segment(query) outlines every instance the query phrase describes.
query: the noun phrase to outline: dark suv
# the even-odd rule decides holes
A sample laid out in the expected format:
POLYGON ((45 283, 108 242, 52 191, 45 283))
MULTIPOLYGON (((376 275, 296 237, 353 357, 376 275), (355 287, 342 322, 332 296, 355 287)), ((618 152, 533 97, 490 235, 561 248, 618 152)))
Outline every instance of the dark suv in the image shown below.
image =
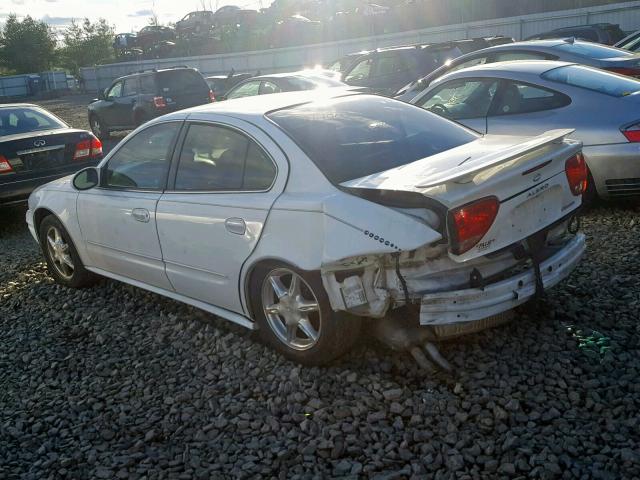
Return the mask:
POLYGON ((352 62, 343 73, 342 78, 343 82, 349 85, 369 88, 372 92, 385 95, 392 95, 405 85, 433 71, 447 61, 466 53, 502 43, 514 42, 511 37, 494 37, 459 40, 430 44, 423 44, 382 48, 363 53, 352 62))
POLYGON ((205 79, 195 68, 177 67, 168 69, 139 72, 116 79, 104 92, 99 99, 93 100, 88 107, 89 123, 94 134, 102 139, 108 138, 111 132, 119 130, 128 130, 136 127, 152 118, 171 112, 215 101, 214 97, 205 79))

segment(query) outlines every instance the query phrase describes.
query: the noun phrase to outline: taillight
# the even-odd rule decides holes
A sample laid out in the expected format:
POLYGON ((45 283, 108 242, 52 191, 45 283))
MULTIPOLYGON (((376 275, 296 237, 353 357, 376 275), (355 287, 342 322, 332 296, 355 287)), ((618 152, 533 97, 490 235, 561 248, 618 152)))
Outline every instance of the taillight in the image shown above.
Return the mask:
POLYGON ((0 174, 3 174, 13 172, 13 169, 11 165, 6 158, 2 155, 0 155, 0 174))
POLYGON ((582 153, 578 153, 566 160, 565 167, 565 171, 571 192, 574 196, 582 195, 587 189, 588 169, 582 153))
POLYGON ((215 96, 213 91, 211 90, 209 90, 208 94, 210 102, 215 102, 215 96))
POLYGON ((629 142, 640 142, 640 123, 638 123, 633 125, 621 128, 621 133, 626 137, 629 142))
POLYGON ((94 137, 84 140, 83 140, 76 144, 75 152, 73 158, 75 160, 79 160, 101 156, 102 154, 102 144, 100 140, 94 137))
POLYGON ((499 200, 493 196, 480 199, 458 208, 450 210, 448 216, 448 228, 451 239, 451 247, 452 253, 459 255, 465 253, 477 244, 481 240, 491 227, 497 215, 499 208, 499 200))
POLYGON ((167 106, 166 102, 164 97, 160 96, 157 96, 153 98, 154 106, 157 108, 163 108, 167 106))
POLYGON ((605 68, 607 71, 627 76, 636 77, 640 76, 640 69, 636 68, 626 67, 608 67, 610 68, 605 68))

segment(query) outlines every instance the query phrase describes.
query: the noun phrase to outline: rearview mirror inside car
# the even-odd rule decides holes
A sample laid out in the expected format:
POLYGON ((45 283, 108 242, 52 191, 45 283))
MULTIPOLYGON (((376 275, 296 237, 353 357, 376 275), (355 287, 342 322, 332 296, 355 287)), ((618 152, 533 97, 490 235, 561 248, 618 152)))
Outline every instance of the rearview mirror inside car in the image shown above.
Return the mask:
POLYGON ((81 191, 91 189, 99 184, 99 172, 97 168, 93 167, 88 167, 78 172, 73 178, 73 185, 76 189, 81 191))

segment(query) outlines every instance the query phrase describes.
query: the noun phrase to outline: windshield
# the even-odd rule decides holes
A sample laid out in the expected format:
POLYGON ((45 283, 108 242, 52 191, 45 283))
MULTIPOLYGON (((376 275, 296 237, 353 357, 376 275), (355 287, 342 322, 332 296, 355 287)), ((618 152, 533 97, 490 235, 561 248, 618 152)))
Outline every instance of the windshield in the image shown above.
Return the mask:
POLYGON ((548 71, 542 74, 542 78, 552 81, 599 92, 605 94, 616 97, 626 96, 640 91, 640 81, 633 78, 611 73, 595 68, 577 65, 568 65, 570 66, 559 67, 548 71))
POLYGON ((633 56, 634 54, 631 52, 613 47, 606 46, 593 43, 566 43, 553 47, 564 52, 591 58, 596 59, 616 58, 633 56))
POLYGON ((14 108, 0 108, 0 136, 11 135, 53 129, 66 128, 66 125, 56 118, 45 111, 40 109, 24 107, 16 107, 14 108))
POLYGON ((402 102, 382 97, 366 95, 352 95, 318 103, 311 103, 272 112, 267 116, 292 138, 332 183, 337 184, 407 164, 475 140, 478 136, 466 128, 416 107, 402 102))

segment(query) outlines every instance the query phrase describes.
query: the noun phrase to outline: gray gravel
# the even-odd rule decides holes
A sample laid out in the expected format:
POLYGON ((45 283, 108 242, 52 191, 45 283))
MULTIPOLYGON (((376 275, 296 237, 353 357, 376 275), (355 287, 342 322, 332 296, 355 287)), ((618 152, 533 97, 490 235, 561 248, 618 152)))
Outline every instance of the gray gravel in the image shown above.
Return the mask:
POLYGON ((248 332, 190 308, 139 289, 105 280, 92 289, 76 291, 56 286, 46 272, 44 263, 23 222, 24 209, 2 210, 0 224, 0 479, 15 478, 294 478, 363 477, 384 479, 403 478, 640 478, 640 348, 638 318, 640 303, 640 209, 618 205, 596 208, 583 221, 589 240, 588 257, 568 281, 550 292, 545 303, 523 307, 512 324, 444 345, 442 351, 456 368, 456 375, 424 375, 407 355, 394 353, 365 340, 353 353, 329 368, 304 368, 286 361, 256 341, 248 332))

